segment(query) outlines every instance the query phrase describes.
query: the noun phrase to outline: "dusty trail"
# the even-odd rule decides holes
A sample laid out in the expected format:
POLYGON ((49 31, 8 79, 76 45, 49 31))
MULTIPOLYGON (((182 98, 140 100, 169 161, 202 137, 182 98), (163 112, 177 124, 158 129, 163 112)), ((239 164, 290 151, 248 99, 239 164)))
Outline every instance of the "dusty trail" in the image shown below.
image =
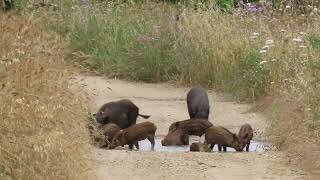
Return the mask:
MULTIPOLYGON (((284 180, 305 179, 303 173, 296 168, 288 166, 283 159, 285 158, 280 152, 270 151, 259 153, 258 152, 242 153, 220 153, 214 152, 210 153, 170 152, 144 152, 120 150, 109 151, 100 149, 92 149, 92 158, 99 164, 88 173, 95 176, 94 179, 117 180, 142 180, 146 179, 151 180, 157 179, 170 180, 176 180, 181 179, 185 180, 202 179, 227 180, 244 180, 275 179, 284 180)), ((169 84, 154 84, 134 83, 116 80, 111 80, 93 76, 91 77, 77 77, 76 82, 82 86, 90 95, 92 112, 96 112, 97 108, 106 102, 123 98, 128 98, 138 105, 141 113, 153 115, 148 120, 156 124, 158 128, 156 135, 165 135, 170 124, 175 121, 180 120, 187 119, 188 116, 185 99, 188 88, 177 88, 169 84)), ((214 124, 226 126, 236 133, 242 123, 248 122, 259 132, 263 131, 266 125, 262 116, 254 113, 244 113, 250 106, 226 101, 221 97, 213 92, 209 92, 211 110, 210 119, 214 124)), ((140 118, 137 122, 142 122, 146 120, 140 118)))

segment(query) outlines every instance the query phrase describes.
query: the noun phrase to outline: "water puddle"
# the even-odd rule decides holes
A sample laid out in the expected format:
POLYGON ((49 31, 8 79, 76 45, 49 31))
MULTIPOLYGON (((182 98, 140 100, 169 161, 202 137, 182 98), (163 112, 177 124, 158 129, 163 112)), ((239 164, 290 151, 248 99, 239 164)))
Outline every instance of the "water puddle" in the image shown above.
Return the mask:
MULTIPOLYGON (((187 152, 190 150, 190 146, 194 142, 203 142, 203 139, 200 140, 200 138, 191 136, 189 140, 189 143, 190 145, 182 146, 162 146, 161 141, 163 138, 163 136, 159 136, 155 138, 155 146, 154 150, 158 152, 187 152)), ((270 149, 270 144, 262 142, 255 141, 251 141, 250 147, 249 150, 251 152, 263 152, 269 149, 270 149)), ((149 151, 151 150, 151 146, 150 142, 146 139, 147 140, 139 141, 139 146, 141 151, 149 151)), ((229 148, 228 146, 227 151, 231 152, 235 152, 236 151, 232 148, 229 148)), ((218 147, 216 144, 213 150, 214 151, 218 151, 218 147)))

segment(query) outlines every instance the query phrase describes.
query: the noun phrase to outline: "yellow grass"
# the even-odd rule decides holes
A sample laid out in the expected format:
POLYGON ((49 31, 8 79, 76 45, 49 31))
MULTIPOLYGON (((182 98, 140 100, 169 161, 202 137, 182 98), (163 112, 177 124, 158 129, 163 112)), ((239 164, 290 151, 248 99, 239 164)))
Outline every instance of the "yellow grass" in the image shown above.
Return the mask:
POLYGON ((62 43, 62 39, 55 35, 47 33, 36 26, 29 20, 21 16, 17 16, 13 13, 0 14, 0 56, 0 116, 1 120, 0 127, 0 177, 19 179, 79 179, 88 166, 88 160, 86 159, 87 147, 87 133, 85 127, 85 115, 81 106, 82 102, 81 96, 75 93, 70 90, 70 85, 67 80, 69 74, 63 61, 63 52, 66 46, 62 43))

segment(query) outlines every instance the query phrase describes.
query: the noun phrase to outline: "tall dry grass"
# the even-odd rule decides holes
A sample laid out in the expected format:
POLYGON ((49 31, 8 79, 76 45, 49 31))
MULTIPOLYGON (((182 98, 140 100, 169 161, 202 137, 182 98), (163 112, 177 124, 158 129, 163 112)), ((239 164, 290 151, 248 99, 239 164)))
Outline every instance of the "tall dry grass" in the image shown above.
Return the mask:
POLYGON ((307 172, 307 179, 319 179, 320 175, 320 157, 319 136, 317 131, 311 131, 306 125, 306 120, 309 113, 306 110, 306 106, 304 102, 299 102, 293 97, 284 96, 275 98, 267 103, 266 109, 262 111, 268 119, 269 125, 266 134, 270 141, 274 143, 278 148, 286 153, 290 160, 288 164, 292 165, 296 165, 307 172))
POLYGON ((68 81, 68 77, 69 73, 63 61, 64 50, 66 47, 61 38, 57 35, 44 32, 25 17, 18 16, 13 11, 12 13, 0 14, 0 55, 0 116, 1 120, 0 129, 1 134, 0 139, 0 178, 25 179, 81 179, 85 171, 88 167, 87 150, 87 133, 85 127, 85 115, 83 111, 81 95, 73 92, 70 88, 68 81))

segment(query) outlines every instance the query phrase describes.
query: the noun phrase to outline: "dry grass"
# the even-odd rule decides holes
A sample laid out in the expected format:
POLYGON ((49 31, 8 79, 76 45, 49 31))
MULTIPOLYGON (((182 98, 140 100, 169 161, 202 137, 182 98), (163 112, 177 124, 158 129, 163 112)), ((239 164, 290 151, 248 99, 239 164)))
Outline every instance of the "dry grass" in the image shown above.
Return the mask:
POLYGON ((85 155, 87 152, 87 133, 85 127, 85 115, 81 106, 82 100, 79 95, 71 91, 67 79, 69 74, 63 62, 63 50, 66 46, 60 42, 63 40, 53 34, 49 34, 44 32, 36 26, 29 20, 17 15, 14 13, 0 14, 0 32, 1 36, 0 43, 0 103, 1 101, 0 112, 1 121, 0 128, 0 178, 27 179, 79 179, 88 166, 88 162, 85 155))
POLYGON ((268 119, 269 127, 267 130, 266 135, 270 141, 274 143, 276 147, 280 150, 285 151, 289 158, 288 164, 292 165, 296 165, 307 172, 309 179, 317 179, 320 177, 320 173, 319 171, 320 165, 319 161, 320 157, 319 137, 316 135, 317 131, 310 131, 310 129, 306 127, 306 123, 308 112, 304 111, 306 110, 305 103, 301 102, 297 102, 296 98, 289 98, 289 94, 282 97, 270 97, 264 98, 256 102, 250 112, 263 112, 268 119))

